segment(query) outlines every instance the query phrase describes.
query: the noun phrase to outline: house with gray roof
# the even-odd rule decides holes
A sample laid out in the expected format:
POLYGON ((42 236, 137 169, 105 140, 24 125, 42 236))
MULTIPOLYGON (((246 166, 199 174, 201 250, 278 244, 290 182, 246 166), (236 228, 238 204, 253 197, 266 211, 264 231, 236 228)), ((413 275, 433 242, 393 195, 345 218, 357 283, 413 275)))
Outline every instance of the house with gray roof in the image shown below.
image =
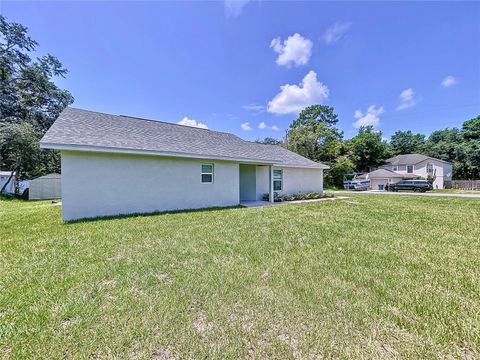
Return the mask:
POLYGON ((386 189, 389 184, 393 184, 405 179, 421 179, 421 176, 413 174, 403 174, 387 169, 380 168, 365 174, 358 176, 358 180, 370 180, 370 189, 377 190, 386 189))
POLYGON ((42 148, 55 149, 61 151, 62 177, 62 216, 66 220, 125 214, 237 205, 246 201, 259 201, 267 192, 272 203, 274 192, 289 194, 299 192, 323 192, 323 172, 328 166, 310 160, 279 146, 262 144, 246 141, 232 134, 176 124, 121 115, 114 115, 72 108, 66 108, 40 141, 42 148))
MULTIPOLYGON (((398 181, 402 179, 412 178, 433 179, 433 188, 442 189, 445 187, 445 183, 452 180, 452 164, 446 161, 420 154, 402 154, 386 160, 384 165, 379 168, 382 169, 387 170, 397 174, 402 177, 398 181)), ((399 179, 397 178, 390 177, 390 179, 399 179)), ((391 180, 390 182, 396 182, 395 180, 391 180)))

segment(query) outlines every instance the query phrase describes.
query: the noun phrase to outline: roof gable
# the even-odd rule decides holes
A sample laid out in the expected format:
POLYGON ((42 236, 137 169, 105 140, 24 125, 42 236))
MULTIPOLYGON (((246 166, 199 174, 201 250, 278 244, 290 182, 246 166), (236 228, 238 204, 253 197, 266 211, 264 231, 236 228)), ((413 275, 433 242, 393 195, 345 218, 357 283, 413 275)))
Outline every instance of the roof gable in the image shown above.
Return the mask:
POLYGON ((388 165, 414 165, 426 160, 430 159, 438 161, 445 163, 449 163, 445 161, 440 159, 439 159, 420 154, 401 154, 403 155, 398 155, 385 161, 388 165))
POLYGON ((48 148, 80 150, 90 148, 109 150, 116 152, 139 152, 157 154, 170 154, 171 156, 237 160, 268 163, 284 166, 320 168, 326 168, 326 166, 312 161, 279 146, 260 144, 246 141, 230 133, 221 132, 152 120, 141 119, 127 116, 113 115, 72 108, 66 108, 40 141, 43 148, 48 148))

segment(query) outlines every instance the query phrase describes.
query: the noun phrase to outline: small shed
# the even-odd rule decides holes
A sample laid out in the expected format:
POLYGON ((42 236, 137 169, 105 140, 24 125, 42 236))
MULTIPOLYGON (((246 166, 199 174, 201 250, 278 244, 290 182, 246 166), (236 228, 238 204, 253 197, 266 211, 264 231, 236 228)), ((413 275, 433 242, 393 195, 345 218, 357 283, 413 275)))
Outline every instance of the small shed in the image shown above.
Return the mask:
POLYGON ((29 181, 29 200, 38 200, 57 199, 61 198, 61 174, 52 173, 47 175, 42 176, 29 181))

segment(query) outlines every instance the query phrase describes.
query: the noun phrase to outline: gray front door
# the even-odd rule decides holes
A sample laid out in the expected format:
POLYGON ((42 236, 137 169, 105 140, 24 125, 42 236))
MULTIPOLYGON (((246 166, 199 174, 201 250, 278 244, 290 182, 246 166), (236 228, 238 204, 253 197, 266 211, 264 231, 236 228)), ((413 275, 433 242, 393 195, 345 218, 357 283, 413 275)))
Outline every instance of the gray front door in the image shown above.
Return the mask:
POLYGON ((240 164, 240 201, 256 201, 256 165, 244 165, 240 164))

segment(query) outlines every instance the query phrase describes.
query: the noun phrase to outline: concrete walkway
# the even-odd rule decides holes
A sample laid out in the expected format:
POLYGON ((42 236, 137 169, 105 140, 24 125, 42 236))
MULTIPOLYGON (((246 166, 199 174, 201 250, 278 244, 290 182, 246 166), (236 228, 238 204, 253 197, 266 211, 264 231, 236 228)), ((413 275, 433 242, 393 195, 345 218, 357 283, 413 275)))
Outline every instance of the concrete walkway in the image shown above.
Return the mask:
POLYGON ((303 200, 287 201, 271 203, 267 201, 241 201, 240 205, 244 206, 248 208, 252 208, 273 205, 283 205, 294 204, 305 203, 323 201, 329 201, 346 199, 349 197, 343 196, 336 196, 332 198, 311 199, 307 200, 303 200))
POLYGON ((451 197, 474 198, 480 198, 480 191, 478 194, 462 193, 437 193, 427 192, 423 193, 409 192, 398 192, 380 191, 376 190, 360 191, 343 191, 334 191, 335 194, 368 194, 383 195, 418 196, 442 197, 451 197))

